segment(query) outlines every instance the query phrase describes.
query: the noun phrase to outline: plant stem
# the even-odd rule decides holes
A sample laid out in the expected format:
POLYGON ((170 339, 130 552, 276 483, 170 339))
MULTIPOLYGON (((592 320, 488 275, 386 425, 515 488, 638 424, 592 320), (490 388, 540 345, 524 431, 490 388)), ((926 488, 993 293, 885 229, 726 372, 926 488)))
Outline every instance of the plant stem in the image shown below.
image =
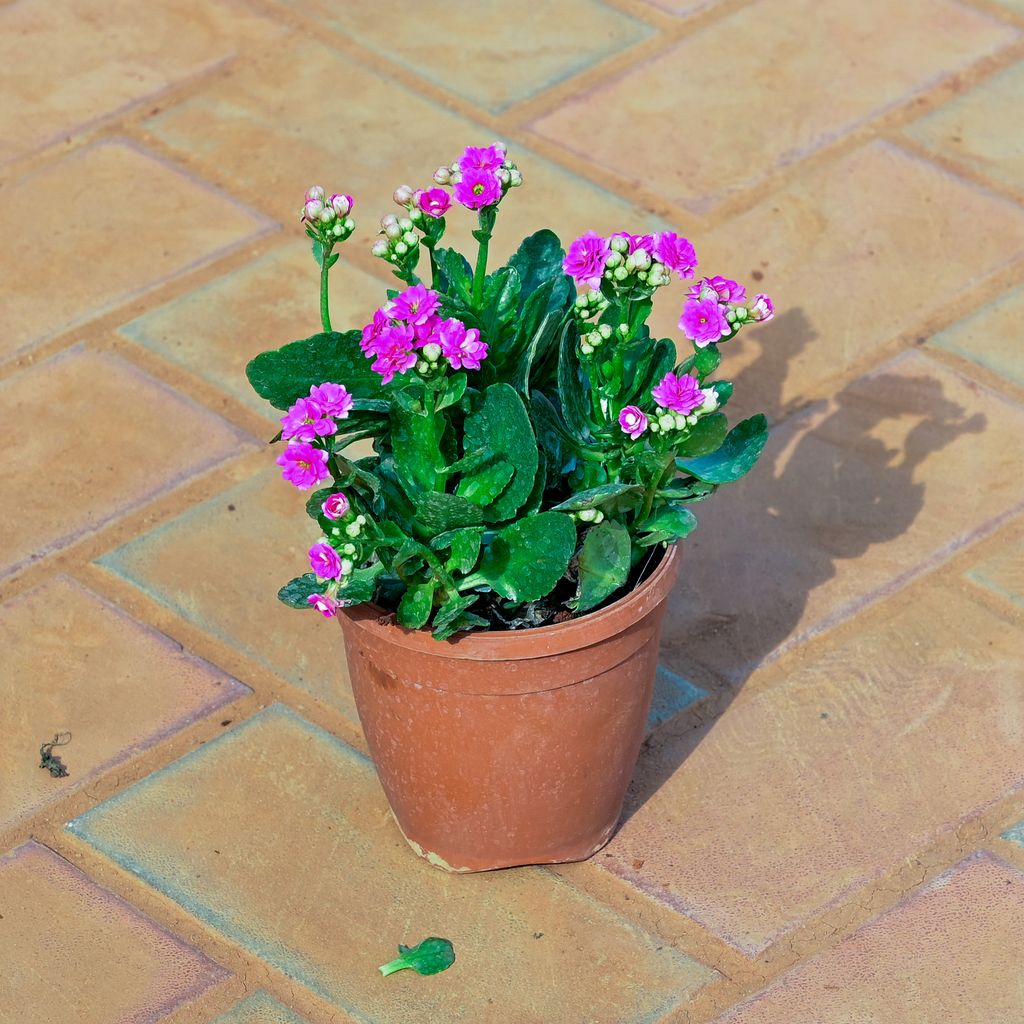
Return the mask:
POLYGON ((322 255, 320 282, 320 312, 323 331, 329 334, 332 330, 330 319, 328 286, 329 274, 329 261, 330 253, 325 249, 322 255))
POLYGON ((483 292, 486 275, 486 267, 490 234, 482 230, 478 233, 479 247, 473 283, 473 306, 479 308, 482 302, 483 292))

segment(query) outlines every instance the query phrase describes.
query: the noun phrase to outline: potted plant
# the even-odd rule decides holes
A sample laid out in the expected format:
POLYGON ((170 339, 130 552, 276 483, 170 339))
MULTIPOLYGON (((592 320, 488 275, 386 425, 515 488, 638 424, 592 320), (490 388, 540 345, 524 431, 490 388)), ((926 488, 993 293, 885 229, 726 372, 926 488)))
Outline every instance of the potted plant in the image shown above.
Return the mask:
POLYGON ((398 824, 416 852, 450 871, 585 859, 606 843, 618 819, 649 711, 665 602, 679 569, 679 543, 697 524, 690 507, 750 470, 767 440, 766 418, 757 415, 729 429, 724 411, 733 386, 714 378, 721 345, 746 325, 773 316, 772 302, 723 277, 696 277, 697 258, 689 241, 675 234, 599 236, 590 231, 564 249, 555 233, 543 229, 525 239, 505 265, 488 270, 489 243, 500 206, 523 179, 501 144, 467 148, 454 164, 439 168, 429 189, 397 188, 400 216, 384 216, 373 253, 388 262, 403 287, 389 291, 368 325, 341 333, 332 329, 326 284, 339 246, 353 232, 352 197, 310 188, 301 216, 320 270, 321 333, 255 357, 246 370, 253 388, 283 414, 278 461, 285 479, 310 494, 305 508, 323 533, 309 551, 311 569, 280 589, 283 603, 337 618, 343 629, 355 701, 371 753, 398 824), (692 351, 680 362, 673 340, 652 338, 646 325, 655 292, 678 277, 690 282, 679 323, 692 351), (455 210, 476 215, 474 264, 443 242, 447 216, 455 210), (372 437, 373 455, 349 459, 348 446, 372 437))

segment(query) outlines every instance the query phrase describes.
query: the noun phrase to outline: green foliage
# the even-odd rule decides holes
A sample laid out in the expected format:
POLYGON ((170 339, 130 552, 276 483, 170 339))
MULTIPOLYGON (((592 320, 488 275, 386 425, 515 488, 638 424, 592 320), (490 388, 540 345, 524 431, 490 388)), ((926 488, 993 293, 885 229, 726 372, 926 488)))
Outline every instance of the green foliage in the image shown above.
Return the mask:
POLYGON ((422 975, 430 975, 442 972, 451 966, 456 961, 453 945, 448 939, 429 937, 413 947, 399 945, 399 957, 379 968, 384 977, 404 969, 411 969, 422 975))
POLYGON ((546 596, 563 576, 575 550, 576 532, 574 522, 565 514, 548 511, 516 522, 498 532, 481 557, 477 577, 506 599, 517 602, 530 602, 546 596))
POLYGON ((380 385, 381 377, 371 369, 359 346, 360 332, 354 330, 344 333, 322 333, 258 355, 247 364, 246 373, 252 388, 278 410, 288 409, 298 398, 308 396, 311 386, 328 381, 343 382, 350 393, 357 398, 375 399, 384 397, 386 390, 380 385))
POLYGON ((579 575, 577 593, 572 605, 578 613, 589 610, 602 602, 627 582, 631 564, 631 544, 628 530, 622 523, 608 519, 587 531, 578 560, 579 575))
MULTIPOLYGON (((329 475, 306 498, 306 511, 344 560, 345 577, 332 585, 308 573, 281 587, 280 599, 294 608, 307 608, 309 595, 337 586, 340 601, 377 603, 396 612, 399 625, 448 640, 467 630, 493 627, 524 628, 551 620, 558 611, 585 613, 616 597, 649 558, 650 549, 686 538, 697 524, 690 507, 751 470, 766 443, 768 423, 759 415, 730 429, 724 408, 733 393, 730 381, 713 379, 728 352, 729 338, 679 356, 672 339, 652 337, 647 324, 659 274, 626 254, 614 263, 594 294, 563 273, 564 245, 547 229, 526 237, 504 265, 487 264, 497 206, 479 211, 473 237, 479 245, 473 261, 443 245, 445 218, 413 220, 417 244, 389 236, 387 258, 404 287, 416 284, 416 261, 432 256, 426 286, 438 291, 440 317, 454 317, 488 346, 479 368, 457 367, 421 339, 414 364, 385 386, 360 347, 361 330, 322 332, 255 357, 246 371, 254 390, 281 410, 327 381, 345 385, 353 400, 351 413, 336 422, 337 432, 310 442, 326 452, 329 475), (668 372, 691 375, 717 396, 684 418, 664 415, 651 393, 668 372), (648 418, 648 429, 633 439, 618 424, 626 405, 637 406, 648 418), (322 515, 322 503, 342 490, 352 509, 339 523, 322 515), (373 454, 346 455, 367 438, 373 441, 373 454)), ((323 295, 338 243, 310 229, 323 295)), ((738 308, 730 321, 735 332, 749 320, 738 308)))
POLYGON ((768 433, 766 418, 760 414, 743 421, 730 431, 722 444, 717 450, 695 459, 681 459, 676 461, 680 470, 708 483, 722 484, 738 480, 753 467, 765 445, 768 433))

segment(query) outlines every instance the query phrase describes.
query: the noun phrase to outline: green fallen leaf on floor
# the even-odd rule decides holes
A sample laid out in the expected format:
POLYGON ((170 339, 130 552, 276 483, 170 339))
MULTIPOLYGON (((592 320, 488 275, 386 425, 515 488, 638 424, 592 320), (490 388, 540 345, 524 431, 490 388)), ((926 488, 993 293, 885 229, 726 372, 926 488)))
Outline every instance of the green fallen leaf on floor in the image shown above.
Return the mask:
POLYGON ((412 969, 422 975, 432 975, 445 970, 455 962, 454 948, 449 940, 430 936, 414 947, 399 945, 400 954, 398 958, 378 968, 385 977, 402 969, 412 969))

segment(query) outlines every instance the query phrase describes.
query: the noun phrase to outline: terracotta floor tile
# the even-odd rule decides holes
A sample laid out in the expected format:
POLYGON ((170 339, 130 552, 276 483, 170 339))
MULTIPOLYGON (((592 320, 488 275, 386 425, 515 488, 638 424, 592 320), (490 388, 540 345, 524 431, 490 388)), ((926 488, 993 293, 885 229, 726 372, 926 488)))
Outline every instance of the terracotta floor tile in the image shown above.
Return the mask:
POLYGON ((19 429, 18 443, 4 447, 0 463, 6 486, 0 496, 0 514, 6 526, 0 576, 63 546, 189 478, 252 446, 255 441, 196 404, 115 355, 75 347, 0 382, 0 422, 22 427, 31 422, 32 430, 19 429), (63 473, 54 478, 55 452, 63 473))
MULTIPOLYGON (((832 394, 834 378, 849 378, 851 364, 858 364, 902 333, 912 331, 941 306, 1024 254, 1024 211, 890 145, 877 141, 769 196, 746 213, 727 222, 706 236, 693 236, 703 273, 732 276, 754 290, 771 294, 779 312, 774 322, 744 332, 736 341, 723 346, 722 376, 736 380, 735 404, 748 414, 762 409, 778 420, 793 406, 832 394), (882 295, 898 295, 898 301, 875 301, 882 295)), ((659 292, 653 323, 659 335, 681 339, 677 323, 685 292, 678 284, 664 294, 659 292)))
POLYGON ((692 705, 708 696, 706 691, 663 666, 658 666, 652 703, 648 719, 648 732, 692 705))
POLYGON ((972 568, 966 574, 971 580, 997 594, 1019 607, 1024 607, 1024 540, 1009 545, 972 568))
POLYGON ((54 162, 0 190, 0 217, 8 241, 4 269, 4 330, 0 339, 0 356, 8 356, 97 315, 155 285, 201 265, 272 228, 271 222, 130 144, 118 141, 99 143, 54 162))
MULTIPOLYGON (((297 38, 273 48, 208 89, 146 122, 149 130, 188 159, 197 161, 212 179, 220 176, 259 191, 281 219, 293 224, 305 187, 314 183, 355 195, 357 230, 347 245, 370 246, 382 215, 398 211, 390 196, 399 183, 426 188, 437 165, 454 160, 466 145, 492 143, 493 132, 433 104, 328 47, 297 38), (322 98, 340 93, 359 97, 358 114, 349 130, 340 130, 336 108, 322 98), (359 139, 358 148, 351 144, 355 130, 359 139)), ((589 229, 610 232, 635 222, 640 228, 655 223, 621 199, 520 148, 512 147, 509 152, 523 170, 525 185, 503 202, 491 250, 495 262, 515 248, 524 236, 549 226, 567 241, 589 229)), ((450 238, 463 247, 470 242, 471 216, 466 210, 448 217, 450 238)))
POLYGON ((0 768, 0 826, 7 825, 50 804, 171 733, 249 691, 247 687, 180 649, 179 645, 135 621, 70 578, 56 578, 0 606, 0 647, 4 652, 4 670, 0 677, 0 702, 4 709, 4 740, 8 755, 0 768), (71 743, 58 751, 70 771, 66 778, 55 778, 39 767, 39 746, 60 731, 71 731, 71 743))
POLYGON ((562 106, 534 124, 535 132, 637 184, 641 183, 700 213, 731 194, 754 186, 775 168, 793 163, 1018 37, 1011 27, 950 0, 911 0, 894 6, 882 0, 823 4, 813 0, 758 0, 688 36, 671 49, 562 106))
POLYGON ((550 1024, 555 1006, 562 1024, 624 1024, 655 1019, 715 975, 707 968, 668 948, 548 872, 537 869, 452 877, 431 867, 411 854, 391 820, 370 764, 341 743, 277 705, 71 824, 73 831, 230 938, 360 1019, 386 1024, 417 1019, 550 1024), (400 974, 383 981, 375 968, 393 957, 398 942, 412 944, 431 934, 452 939, 458 960, 447 974, 429 980, 400 974), (316 871, 295 871, 295 864, 319 865, 316 871))
POLYGON ((906 129, 908 135, 992 180, 1024 191, 1024 145, 1020 142, 1024 132, 1024 112, 1021 97, 1024 92, 1024 63, 1018 63, 953 99, 906 129))
POLYGON ((1006 439, 1024 433, 1024 409, 921 356, 909 352, 839 392, 825 410, 775 431, 762 461, 749 476, 694 509, 701 526, 685 543, 680 582, 670 599, 662 646, 663 664, 687 677, 696 662, 737 683, 766 658, 826 628, 898 586, 920 567, 943 556, 1024 504, 1018 454, 1006 439), (969 488, 970 500, 950 501, 951 490, 969 488))
POLYGON ((226 1013, 216 1018, 213 1024, 307 1024, 301 1018, 263 992, 258 992, 243 1001, 226 1013))
POLYGON ((340 628, 313 612, 290 609, 276 599, 278 588, 309 569, 306 551, 320 534, 304 512, 304 497, 272 469, 189 510, 182 515, 101 558, 100 565, 126 579, 186 619, 258 661, 283 678, 336 707, 356 724, 340 628))
POLYGON ((240 46, 269 39, 282 30, 237 3, 216 1, 197 5, 151 0, 143 10, 107 0, 20 0, 0 10, 0 66, 5 69, 4 88, 5 102, 0 110, 0 162, 55 141, 100 120, 156 96, 177 82, 217 66, 235 54, 240 46), (46 60, 25 59, 27 53, 46 54, 46 60))
POLYGON ((0 858, 0 947, 3 951, 4 981, 0 1018, 11 1024, 152 1024, 228 976, 226 971, 109 892, 96 885, 73 866, 44 847, 31 842, 0 858))
POLYGON ((856 637, 839 636, 772 686, 747 698, 741 696, 711 725, 670 740, 644 757, 629 802, 631 816, 597 863, 691 917, 751 956, 833 903, 850 897, 867 882, 1024 784, 1024 652, 1017 629, 961 594, 923 583, 874 614, 856 637))
POLYGON ((928 344, 954 353, 985 368, 1002 377, 1024 387, 1024 359, 1019 342, 1020 324, 1024 318, 1024 285, 1009 292, 998 300, 988 305, 931 338, 928 344))
POLYGON ((398 62, 477 105, 497 112, 576 73, 649 35, 652 30, 641 22, 597 0, 542 0, 530 6, 529 19, 511 25, 505 0, 477 0, 471 5, 449 5, 437 16, 409 17, 409 8, 399 0, 389 0, 366 7, 355 17, 326 0, 305 3, 283 0, 316 21, 392 61, 398 62))
POLYGON ((793 971, 742 1006, 718 1019, 719 1024, 879 1024, 1013 1024, 1024 1018, 1024 990, 1017 953, 1024 941, 1024 875, 988 853, 980 852, 966 859, 829 951, 793 971))
MULTIPOLYGON (((245 377, 245 364, 260 352, 319 332, 319 272, 306 241, 296 241, 201 287, 187 293, 125 325, 120 332, 208 381, 268 418, 277 419, 272 408, 251 390, 245 377)), ((333 321, 339 328, 368 323, 374 310, 385 301, 388 284, 342 261, 331 271, 333 321)))

